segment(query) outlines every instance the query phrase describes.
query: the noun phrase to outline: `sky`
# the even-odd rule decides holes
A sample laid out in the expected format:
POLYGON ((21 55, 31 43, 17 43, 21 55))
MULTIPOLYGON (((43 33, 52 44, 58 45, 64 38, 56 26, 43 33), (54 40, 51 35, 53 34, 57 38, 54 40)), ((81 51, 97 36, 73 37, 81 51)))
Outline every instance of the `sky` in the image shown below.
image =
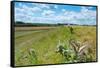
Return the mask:
POLYGON ((15 2, 14 6, 15 6, 14 10, 15 14, 15 21, 21 21, 27 23, 48 23, 50 24, 63 23, 76 24, 85 25, 83 24, 88 25, 96 25, 96 7, 94 6, 83 6, 69 5, 65 4, 67 5, 54 4, 50 4, 36 3, 20 2, 15 2))

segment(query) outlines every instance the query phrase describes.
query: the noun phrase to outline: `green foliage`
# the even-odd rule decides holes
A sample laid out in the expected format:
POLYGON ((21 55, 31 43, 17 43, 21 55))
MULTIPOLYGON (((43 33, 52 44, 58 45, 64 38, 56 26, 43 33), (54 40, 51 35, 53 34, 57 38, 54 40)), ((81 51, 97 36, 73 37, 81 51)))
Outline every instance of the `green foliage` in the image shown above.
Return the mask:
POLYGON ((16 66, 31 65, 48 64, 66 63, 81 62, 91 61, 95 61, 96 59, 96 50, 95 52, 96 48, 96 28, 94 27, 87 26, 89 27, 81 26, 72 26, 74 32, 72 35, 68 27, 66 26, 60 26, 53 29, 47 30, 43 30, 39 29, 41 30, 31 31, 16 31, 15 34, 15 62, 16 66), (83 43, 86 40, 93 40, 92 47, 88 52, 89 52, 88 54, 84 56, 86 58, 82 59, 80 58, 82 57, 77 57, 75 54, 74 50, 73 49, 69 43, 70 38, 71 39, 78 40, 83 43), (63 43, 65 50, 69 50, 66 52, 64 53, 66 53, 66 57, 60 54, 55 52, 56 48, 58 44, 59 40, 60 40, 62 44, 63 43), (31 49, 35 49, 33 50, 35 51, 30 54, 29 50, 31 49))

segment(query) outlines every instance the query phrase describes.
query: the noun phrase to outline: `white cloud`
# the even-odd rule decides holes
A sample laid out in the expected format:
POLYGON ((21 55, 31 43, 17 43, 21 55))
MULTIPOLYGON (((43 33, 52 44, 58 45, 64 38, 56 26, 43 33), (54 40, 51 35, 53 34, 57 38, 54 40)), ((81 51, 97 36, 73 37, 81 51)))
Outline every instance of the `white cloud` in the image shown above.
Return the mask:
POLYGON ((53 8, 58 9, 58 6, 56 5, 53 6, 55 7, 53 8))
POLYGON ((29 19, 29 22, 34 15, 34 13, 39 12, 42 10, 38 7, 30 7, 21 3, 20 4, 19 3, 20 7, 15 7, 15 19, 19 21, 24 21, 28 22, 29 19))
POLYGON ((21 7, 28 12, 29 11, 37 12, 42 10, 40 9, 42 8, 36 7, 31 7, 24 5, 21 7))
MULTIPOLYGON (((38 22, 39 23, 43 22, 48 23, 67 23, 82 24, 96 24, 96 11, 91 10, 91 7, 87 8, 88 7, 81 7, 81 11, 80 12, 70 11, 65 10, 67 9, 62 9, 57 15, 56 11, 50 9, 50 8, 51 7, 46 4, 41 4, 41 7, 40 5, 38 6, 30 7, 26 5, 21 5, 20 3, 21 7, 16 7, 15 10, 15 19, 19 21, 34 22, 38 22), (41 14, 40 17, 35 17, 35 13, 37 13, 41 14), (47 8, 45 9, 42 8, 47 8)), ((56 4, 54 7, 55 9, 59 8, 56 4)))
POLYGON ((66 10, 67 9, 62 9, 62 12, 65 12, 66 10))
POLYGON ((55 12, 56 11, 48 10, 44 10, 42 14, 44 16, 50 16, 48 17, 53 16, 54 16, 55 12))
POLYGON ((44 8, 45 9, 50 9, 50 6, 46 4, 37 4, 35 5, 42 9, 44 8))
POLYGON ((62 16, 62 18, 64 19, 61 19, 65 21, 66 24, 67 22, 70 23, 83 24, 95 25, 96 23, 96 11, 90 10, 89 8, 85 7, 81 7, 81 11, 79 12, 72 11, 68 11, 64 9, 62 9, 63 14, 60 15, 61 17, 60 16, 60 20, 62 16))
POLYGON ((87 7, 81 7, 81 12, 87 12, 88 11, 87 7))
POLYGON ((38 7, 32 7, 34 8, 31 8, 29 9, 33 12, 37 12, 42 10, 38 7))

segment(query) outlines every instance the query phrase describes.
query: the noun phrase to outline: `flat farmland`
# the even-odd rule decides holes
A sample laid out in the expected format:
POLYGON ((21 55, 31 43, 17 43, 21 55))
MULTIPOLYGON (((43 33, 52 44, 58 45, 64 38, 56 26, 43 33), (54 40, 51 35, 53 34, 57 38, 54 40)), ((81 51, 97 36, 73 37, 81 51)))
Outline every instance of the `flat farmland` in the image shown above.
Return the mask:
POLYGON ((64 46, 65 46, 69 45, 68 41, 72 38, 73 38, 81 42, 82 44, 85 41, 91 42, 91 49, 90 53, 92 57, 91 60, 92 61, 96 61, 96 27, 94 26, 72 26, 73 30, 73 34, 72 35, 68 26, 59 26, 55 27, 15 27, 15 62, 16 66, 31 65, 48 64, 53 64, 66 63, 70 63, 75 62, 70 60, 74 60, 72 59, 69 60, 71 61, 66 60, 61 54, 55 52, 56 49, 60 39, 60 42, 64 44, 64 46), (30 55, 30 50, 34 50, 35 51, 34 55, 30 55))
POLYGON ((20 30, 24 31, 25 30, 26 31, 27 30, 31 31, 29 30, 43 30, 52 29, 56 27, 16 27, 15 30, 18 31, 22 31, 20 30))

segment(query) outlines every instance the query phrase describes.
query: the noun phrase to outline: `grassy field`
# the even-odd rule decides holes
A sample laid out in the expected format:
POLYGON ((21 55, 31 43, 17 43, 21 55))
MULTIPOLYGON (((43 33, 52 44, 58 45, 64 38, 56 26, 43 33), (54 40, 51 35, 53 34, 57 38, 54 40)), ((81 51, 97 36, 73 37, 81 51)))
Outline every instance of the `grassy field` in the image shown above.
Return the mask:
MULTIPOLYGON (((31 65, 47 64, 51 64, 66 63, 71 63, 75 61, 70 61, 66 60, 66 58, 60 54, 55 52, 60 39, 61 44, 62 42, 67 49, 69 45, 69 40, 72 39, 74 39, 80 41, 82 43, 86 41, 91 42, 91 50, 89 54, 90 54, 92 58, 91 57, 90 61, 96 61, 96 27, 94 26, 72 26, 73 30, 73 34, 71 34, 70 29, 66 26, 61 26, 57 27, 30 27, 32 28, 28 27, 23 27, 25 28, 21 27, 15 27, 15 64, 16 66, 31 65), (32 50, 33 48, 35 52, 34 54, 30 54, 30 50, 32 50)), ((69 59, 72 60, 74 59, 69 59)))

